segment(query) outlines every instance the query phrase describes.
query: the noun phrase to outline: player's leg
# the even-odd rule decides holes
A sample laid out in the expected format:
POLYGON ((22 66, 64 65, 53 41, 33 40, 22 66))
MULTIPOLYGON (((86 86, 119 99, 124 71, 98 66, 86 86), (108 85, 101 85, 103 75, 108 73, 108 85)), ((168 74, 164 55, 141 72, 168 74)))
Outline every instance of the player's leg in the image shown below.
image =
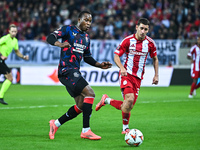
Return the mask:
POLYGON ((194 96, 196 96, 196 88, 197 90, 200 86, 200 72, 199 70, 199 75, 197 81, 197 83, 195 89, 193 93, 194 96))
POLYGON ((130 131, 129 128, 129 121, 130 119, 131 111, 137 100, 139 92, 141 81, 140 79, 135 77, 128 74, 127 79, 124 80, 121 85, 122 94, 124 98, 124 99, 123 103, 121 107, 122 113, 123 126, 122 130, 122 134, 126 134, 125 133, 130 131), (125 84, 123 86, 123 83, 127 83, 125 84), (123 82, 126 81, 128 82, 123 82))
POLYGON ((123 90, 124 99, 123 103, 121 107, 122 113, 122 119, 123 125, 122 130, 122 134, 126 134, 124 133, 129 132, 129 123, 131 112, 132 109, 134 104, 135 104, 134 100, 136 101, 134 94, 134 92, 132 88, 128 87, 123 90))
POLYGON ((54 136, 59 127, 68 121, 71 120, 76 117, 81 113, 82 113, 82 110, 76 105, 74 105, 68 109, 68 111, 59 118, 55 120, 50 120, 50 130, 49 135, 50 139, 54 139, 54 136))
POLYGON ((123 101, 112 99, 110 97, 109 98, 107 94, 104 94, 101 99, 100 101, 96 106, 95 110, 98 111, 101 107, 106 105, 107 104, 108 104, 114 107, 119 110, 121 110, 121 106, 123 102, 123 101))
MULTIPOLYGON (((59 118, 55 120, 50 120, 50 128, 49 137, 50 139, 54 139, 54 136, 59 127, 65 123, 66 122, 74 118, 81 113, 82 113, 82 111, 81 109, 84 97, 81 95, 80 94, 81 90, 79 90, 75 89, 75 85, 77 84, 73 84, 71 79, 74 77, 70 76, 70 80, 67 79, 69 78, 63 77, 59 77, 60 82, 66 87, 66 89, 70 95, 70 96, 74 98, 76 102, 76 105, 71 106, 66 113, 65 113, 59 118)), ((76 80, 75 82, 77 83, 76 80)))
POLYGON ((11 74, 10 69, 7 69, 8 72, 5 74, 6 79, 3 83, 1 87, 0 94, 0 103, 7 105, 8 103, 5 102, 4 99, 3 100, 5 94, 9 88, 12 83, 13 77, 12 76, 12 72, 11 74))
POLYGON ((193 98, 193 93, 196 88, 197 80, 197 78, 193 78, 193 81, 191 86, 190 93, 188 97, 189 98, 193 98))
MULTIPOLYGON (((83 112, 83 128, 80 136, 82 137, 80 138, 84 138, 93 140, 97 140, 101 139, 101 137, 97 135, 96 135, 91 131, 90 126, 90 119, 92 112, 92 106, 94 101, 95 95, 95 94, 92 88, 88 85, 83 88, 85 89, 83 89, 81 94, 84 95, 85 98, 84 99, 82 108, 83 112)), ((83 79, 83 77, 79 83, 82 83, 87 82, 83 79)))

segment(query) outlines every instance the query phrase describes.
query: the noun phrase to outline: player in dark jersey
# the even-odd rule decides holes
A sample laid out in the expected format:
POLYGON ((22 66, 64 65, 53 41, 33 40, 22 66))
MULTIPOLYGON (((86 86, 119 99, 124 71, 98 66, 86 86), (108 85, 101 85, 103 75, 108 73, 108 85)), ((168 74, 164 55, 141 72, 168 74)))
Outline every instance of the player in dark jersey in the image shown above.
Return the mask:
POLYGON ((52 33, 47 37, 47 42, 55 46, 61 47, 61 51, 60 60, 58 68, 58 76, 60 81, 66 88, 69 94, 75 99, 76 105, 72 106, 63 116, 56 120, 50 120, 50 126, 49 139, 53 139, 56 132, 59 127, 66 122, 74 118, 78 115, 83 112, 83 128, 81 134, 81 138, 85 138, 93 140, 98 140, 102 138, 91 131, 89 121, 90 123, 90 116, 92 112, 92 107, 95 95, 93 89, 89 86, 87 82, 82 76, 79 70, 80 68, 80 63, 82 59, 87 63, 93 66, 98 67, 104 69, 108 69, 113 65, 109 62, 104 62, 100 63, 95 60, 91 55, 90 48, 90 40, 89 35, 85 32, 90 28, 92 21, 92 16, 90 12, 86 11, 82 11, 78 16, 78 21, 77 25, 73 26, 69 25, 61 27, 52 33), (60 37, 62 40, 60 43, 58 40, 60 37))

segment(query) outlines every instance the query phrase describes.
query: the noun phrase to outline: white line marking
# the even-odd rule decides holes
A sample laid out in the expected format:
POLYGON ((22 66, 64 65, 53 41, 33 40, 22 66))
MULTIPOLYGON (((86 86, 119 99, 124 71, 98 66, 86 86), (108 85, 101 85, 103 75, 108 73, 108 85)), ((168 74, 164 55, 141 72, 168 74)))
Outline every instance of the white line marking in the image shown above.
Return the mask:
POLYGON ((0 110, 3 109, 27 109, 32 108, 30 109, 39 108, 44 108, 53 107, 66 106, 73 106, 71 105, 45 105, 47 106, 43 105, 41 106, 29 106, 15 107, 4 107, 0 108, 0 110))
MULTIPOLYGON (((42 108, 57 107, 59 107, 72 106, 73 104, 69 105, 48 105, 34 106, 28 106, 14 107, 1 107, 0 110, 9 109, 29 109, 42 108)), ((137 103, 141 103, 145 104, 152 103, 167 103, 182 102, 187 102, 191 101, 189 102, 193 101, 200 102, 199 100, 193 99, 189 99, 187 100, 170 100, 156 101, 137 101, 137 103)))

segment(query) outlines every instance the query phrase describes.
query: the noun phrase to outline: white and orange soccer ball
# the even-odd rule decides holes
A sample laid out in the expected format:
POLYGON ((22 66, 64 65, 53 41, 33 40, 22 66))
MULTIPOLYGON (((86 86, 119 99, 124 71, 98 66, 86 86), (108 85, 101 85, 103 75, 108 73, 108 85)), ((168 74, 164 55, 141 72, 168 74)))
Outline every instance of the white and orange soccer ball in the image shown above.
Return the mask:
POLYGON ((125 135, 125 141, 128 145, 137 147, 138 146, 142 144, 144 139, 143 133, 139 130, 137 129, 132 129, 127 133, 125 135))

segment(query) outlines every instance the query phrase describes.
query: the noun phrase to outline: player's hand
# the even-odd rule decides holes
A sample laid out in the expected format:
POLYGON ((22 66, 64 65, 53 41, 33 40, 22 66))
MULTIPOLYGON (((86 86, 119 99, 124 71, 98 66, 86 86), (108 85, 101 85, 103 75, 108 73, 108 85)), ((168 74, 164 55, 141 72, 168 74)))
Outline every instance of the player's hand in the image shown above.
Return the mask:
POLYGON ((100 65, 101 68, 103 69, 107 69, 112 67, 112 64, 109 62, 102 62, 100 65))
POLYGON ((22 58, 25 60, 29 60, 29 56, 27 55, 26 55, 22 58))
POLYGON ((158 81, 158 76, 154 76, 152 84, 153 84, 157 85, 159 80, 158 81))
POLYGON ((127 76, 127 72, 125 68, 120 68, 121 77, 122 76, 127 76))
POLYGON ((4 55, 1 55, 1 59, 4 60, 8 59, 6 58, 8 57, 2 56, 4 55))

